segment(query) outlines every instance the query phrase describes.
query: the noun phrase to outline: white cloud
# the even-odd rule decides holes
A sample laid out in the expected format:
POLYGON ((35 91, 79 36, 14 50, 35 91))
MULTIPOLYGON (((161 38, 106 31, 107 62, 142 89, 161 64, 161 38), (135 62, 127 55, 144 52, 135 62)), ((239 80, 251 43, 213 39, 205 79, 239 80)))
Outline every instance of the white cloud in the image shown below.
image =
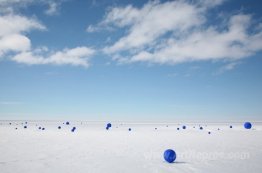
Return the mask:
POLYGON ((53 15, 58 13, 59 6, 62 5, 60 4, 66 0, 0 0, 0 13, 14 13, 14 11, 19 11, 19 9, 29 7, 27 6, 38 4, 48 6, 48 8, 46 9, 44 9, 44 13, 48 15, 53 15))
POLYGON ((29 19, 29 18, 17 15, 5 15, 0 17, 0 56, 2 56, 7 53, 11 51, 18 52, 29 50, 31 47, 31 42, 29 38, 24 34, 34 29, 43 30, 46 28, 41 23, 34 19, 29 19))
POLYGON ((45 12, 45 14, 49 15, 53 15, 57 14, 59 5, 57 2, 51 1, 49 1, 47 2, 49 7, 45 12))
POLYGON ((45 64, 60 65, 65 65, 82 66, 87 68, 90 64, 89 63, 90 56, 94 54, 96 52, 92 49, 87 47, 75 47, 77 48, 69 49, 63 49, 65 50, 55 52, 49 55, 43 56, 44 53, 38 50, 39 51, 33 52, 29 51, 18 54, 11 59, 17 63, 21 63, 31 65, 37 65, 37 64, 41 65, 45 64))
POLYGON ((126 30, 125 34, 114 43, 105 47, 104 52, 112 56, 117 61, 121 63, 140 62, 145 62, 165 64, 174 64, 191 61, 208 60, 236 60, 250 56, 262 50, 262 34, 261 23, 256 26, 252 26, 252 16, 245 14, 237 14, 229 16, 228 20, 224 19, 223 22, 210 22, 209 13, 212 9, 224 2, 223 0, 208 1, 208 0, 189 1, 185 0, 177 0, 168 2, 150 1, 141 8, 138 8, 131 5, 124 7, 115 7, 110 9, 106 14, 104 18, 96 27, 104 27, 113 26, 113 27, 126 30), (253 27, 258 29, 253 32, 248 31, 253 27), (222 23, 225 28, 222 28, 222 23))

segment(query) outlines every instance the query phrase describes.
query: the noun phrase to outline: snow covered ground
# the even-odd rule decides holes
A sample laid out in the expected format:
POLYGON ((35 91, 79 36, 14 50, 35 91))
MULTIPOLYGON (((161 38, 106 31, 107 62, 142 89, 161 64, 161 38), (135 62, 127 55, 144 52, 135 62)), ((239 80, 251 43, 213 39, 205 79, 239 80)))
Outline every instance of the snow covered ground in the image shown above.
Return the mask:
POLYGON ((144 173, 168 172, 177 173, 243 173, 249 172, 256 173, 260 173, 262 169, 262 124, 253 122, 253 128, 249 130, 244 129, 242 123, 211 123, 203 124, 185 123, 181 124, 175 123, 116 123, 112 122, 112 127, 107 131, 105 122, 70 122, 70 126, 58 121, 28 121, 28 125, 24 121, 0 121, 0 173, 89 173, 93 172, 98 173, 127 173, 125 172, 135 173, 139 172, 144 173), (177 158, 175 162, 171 164, 164 161, 163 156, 164 151, 169 148, 174 149, 177 154, 177 158), (39 126, 44 127, 46 130, 38 130, 39 126), (71 132, 72 127, 76 127, 75 132, 71 132), (182 125, 188 126, 184 131, 182 125), (203 127, 203 131, 199 129, 199 125, 203 127), (128 128, 133 129, 128 132, 128 128), (228 126, 233 125, 232 129, 228 126), (60 130, 56 127, 61 126, 60 130), (26 129, 22 127, 27 125, 26 129), (179 126, 180 130, 176 130, 179 126), (210 130, 211 134, 207 134, 210 130))

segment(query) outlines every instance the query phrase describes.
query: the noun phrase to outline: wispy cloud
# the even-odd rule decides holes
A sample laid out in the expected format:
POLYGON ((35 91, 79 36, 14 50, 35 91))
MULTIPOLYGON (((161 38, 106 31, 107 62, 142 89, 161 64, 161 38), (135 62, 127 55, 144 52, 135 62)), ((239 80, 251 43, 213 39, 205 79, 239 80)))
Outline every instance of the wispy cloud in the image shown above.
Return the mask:
POLYGON ((39 4, 43 5, 46 7, 47 5, 47 8, 43 10, 46 15, 51 15, 58 14, 58 10, 60 6, 65 0, 0 0, 0 13, 14 13, 17 11, 22 8, 27 8, 27 7, 32 5, 39 4))
POLYGON ((75 47, 77 48, 69 49, 65 49, 61 51, 58 51, 46 56, 44 56, 42 52, 35 52, 29 51, 23 52, 14 56, 12 60, 16 62, 31 65, 41 65, 45 64, 60 65, 69 65, 78 66, 89 67, 89 57, 94 54, 95 51, 93 49, 86 47, 75 47))
MULTIPOLYGON (((214 60, 225 60, 236 61, 242 58, 248 57, 262 50, 262 29, 260 28, 253 32, 248 32, 252 27, 252 15, 246 14, 237 14, 230 16, 225 22, 225 27, 221 30, 221 22, 215 23, 210 22, 209 13, 214 8, 225 2, 221 0, 212 1, 202 0, 192 2, 185 0, 162 2, 158 1, 150 1, 142 7, 138 8, 131 5, 123 7, 114 7, 109 10, 102 21, 96 26, 92 26, 89 30, 93 32, 99 30, 95 27, 113 27, 117 29, 124 29, 126 34, 124 35, 111 45, 107 45, 104 49, 105 53, 111 55, 113 59, 121 63, 145 62, 163 64, 174 64, 193 61, 214 60)), ((259 22, 257 26, 262 25, 259 22)))

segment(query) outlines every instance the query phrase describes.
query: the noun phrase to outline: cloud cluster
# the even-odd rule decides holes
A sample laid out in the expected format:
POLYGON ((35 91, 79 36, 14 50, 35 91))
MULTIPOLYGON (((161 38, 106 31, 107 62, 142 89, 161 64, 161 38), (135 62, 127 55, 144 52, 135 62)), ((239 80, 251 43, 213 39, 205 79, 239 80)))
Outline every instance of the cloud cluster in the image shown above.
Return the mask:
MULTIPOLYGON (((95 53, 94 49, 86 47, 85 46, 68 49, 59 50, 55 52, 51 52, 46 48, 34 48, 31 44, 31 40, 26 34, 33 30, 39 30, 41 31, 46 30, 46 27, 42 24, 35 18, 30 18, 23 16, 15 14, 12 9, 0 15, 0 58, 8 56, 11 60, 16 62, 30 65, 41 64, 66 65, 80 66, 88 68, 89 64, 90 56, 95 53)), ((30 0, 0 0, 0 7, 8 6, 12 6, 12 4, 23 4, 34 3, 30 0)), ((49 16, 56 12, 57 7, 55 2, 48 1, 46 2, 50 2, 50 8, 46 12, 49 16)))
MULTIPOLYGON (((110 9, 106 14, 103 20, 96 26, 89 26, 87 30, 92 32, 97 31, 99 26, 106 27, 113 27, 126 30, 125 34, 114 43, 105 47, 104 52, 113 56, 115 60, 123 63, 140 62, 145 62, 165 64, 174 64, 191 61, 208 60, 235 60, 253 55, 257 52, 262 50, 262 31, 261 27, 253 32, 248 31, 253 27, 252 22, 252 16, 245 14, 235 14, 222 21, 213 23, 209 14, 211 10, 224 2, 223 0, 210 1, 204 0, 194 1, 178 0, 176 1, 170 1, 162 3, 158 1, 150 1, 142 7, 138 8, 131 5, 123 7, 115 7, 110 9), (220 26, 225 25, 224 28, 220 26)), ((261 26, 260 23, 255 26, 261 26)))

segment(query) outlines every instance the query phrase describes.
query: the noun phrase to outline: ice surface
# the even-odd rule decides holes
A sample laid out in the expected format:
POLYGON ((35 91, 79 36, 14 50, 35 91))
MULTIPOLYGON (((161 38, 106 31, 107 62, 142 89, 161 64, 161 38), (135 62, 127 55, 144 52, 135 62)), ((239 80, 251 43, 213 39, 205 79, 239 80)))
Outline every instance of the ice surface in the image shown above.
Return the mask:
POLYGON ((256 173, 260 173, 262 169, 262 124, 258 123, 253 123, 252 129, 248 130, 244 128, 242 123, 194 123, 182 123, 188 127, 182 130, 182 124, 174 123, 124 123, 112 122, 112 126, 109 131, 105 129, 106 122, 76 122, 70 121, 70 125, 66 125, 61 121, 27 121, 27 128, 24 130, 25 121, 0 121, 0 173, 7 173, 90 173, 88 172, 101 173, 105 172, 110 173, 153 173, 158 172, 169 173, 222 173, 244 173, 249 172, 256 173), (163 154, 165 150, 170 148, 176 150, 177 158, 175 163, 170 164, 164 161, 163 154), (72 134, 71 130, 74 126, 78 129, 72 134), (43 132, 39 127, 46 128, 43 132), (63 127, 60 129, 56 128, 59 126, 63 127), (229 125, 233 125, 232 130, 229 125), (132 131, 127 130, 132 127, 132 131), (198 129, 201 126, 203 130, 198 129))

